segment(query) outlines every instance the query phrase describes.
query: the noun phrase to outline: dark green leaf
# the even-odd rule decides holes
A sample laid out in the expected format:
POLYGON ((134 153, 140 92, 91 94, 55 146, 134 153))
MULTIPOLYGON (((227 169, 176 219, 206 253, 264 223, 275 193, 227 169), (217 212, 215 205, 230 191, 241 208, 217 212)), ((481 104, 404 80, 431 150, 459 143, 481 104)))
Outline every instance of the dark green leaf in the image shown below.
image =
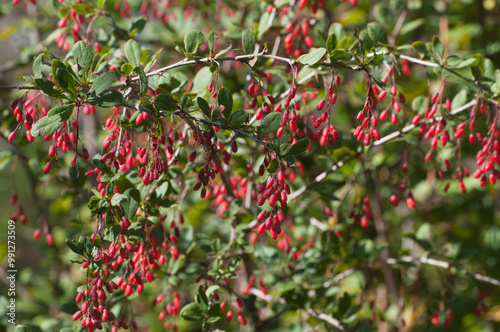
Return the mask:
POLYGON ((192 30, 194 31, 189 31, 185 36, 184 41, 184 45, 186 52, 191 53, 196 53, 197 50, 199 46, 203 43, 204 39, 203 33, 202 32, 197 30, 192 30))
POLYGON ((87 102, 88 104, 98 106, 109 108, 111 107, 120 105, 123 100, 123 95, 119 92, 115 90, 112 91, 106 94, 93 98, 89 99, 87 102))
POLYGON ((80 310, 78 306, 72 301, 73 302, 67 302, 63 304, 62 303, 61 310, 63 312, 72 315, 78 311, 80 310))
POLYGON ((223 88, 219 90, 218 99, 218 104, 224 106, 224 111, 222 112, 225 118, 228 118, 232 111, 233 104, 233 100, 232 96, 231 91, 225 88, 223 88))
POLYGON ((128 41, 127 41, 124 48, 125 50, 125 54, 128 60, 132 65, 134 67, 135 67, 139 66, 141 57, 141 51, 140 47, 136 41, 134 40, 130 40, 128 41))
POLYGON ((48 80, 44 78, 38 78, 36 79, 35 80, 35 84, 45 93, 49 96, 58 99, 65 99, 66 97, 65 95, 56 90, 54 90, 55 85, 51 82, 48 80))
POLYGON ((143 68, 138 66, 134 68, 134 71, 139 75, 139 79, 141 96, 146 97, 147 93, 148 85, 148 80, 143 68))
POLYGON ((283 117, 281 113, 277 112, 275 112, 268 114, 262 121, 261 126, 258 127, 259 133, 263 135, 275 132, 279 129, 280 125, 283 120, 283 117))
POLYGON ((147 20, 145 17, 138 17, 137 19, 133 21, 129 30, 130 32, 130 36, 133 36, 139 34, 144 28, 146 24, 147 20))
POLYGON ((208 308, 208 299, 203 286, 201 284, 195 297, 195 300, 198 304, 202 312, 206 313, 206 312, 208 308))
POLYGON ((155 107, 159 110, 163 110, 167 111, 172 112, 178 109, 179 109, 179 107, 178 102, 174 99, 172 95, 164 93, 160 93, 155 99, 154 103, 155 107))
POLYGON ((55 106, 47 113, 47 117, 54 119, 57 117, 63 122, 69 119, 72 114, 74 107, 74 105, 69 105, 55 106))
POLYGON ((239 110, 238 111, 231 113, 228 119, 228 124, 235 126, 238 126, 244 123, 248 120, 248 115, 245 111, 239 110))
POLYGON ((83 255, 85 250, 85 248, 83 244, 75 240, 67 238, 66 241, 67 246, 75 253, 81 255, 83 255))
POLYGON ((101 171, 105 173, 110 174, 112 173, 110 167, 105 164, 101 162, 101 155, 98 154, 94 156, 92 160, 92 164, 101 171))
POLYGON ((30 326, 26 325, 17 325, 15 329, 15 332, 34 332, 34 328, 33 330, 30 326))
POLYGON ((31 133, 33 137, 52 135, 55 131, 61 127, 64 122, 64 121, 59 118, 61 117, 50 118, 46 116, 37 121, 33 126, 31 130, 31 133))
POLYGON ((333 52, 336 48, 337 44, 337 37, 335 33, 333 31, 328 38, 326 44, 326 49, 328 53, 328 56, 331 56, 333 52))
POLYGON ((112 242, 116 241, 116 240, 121 233, 122 230, 122 226, 118 225, 113 225, 112 227, 108 229, 104 237, 104 240, 106 240, 110 242, 112 242))
POLYGON ((306 138, 303 138, 299 140, 294 144, 292 145, 288 153, 288 155, 298 155, 304 152, 309 148, 310 144, 310 139, 306 138))
POLYGON ((200 308, 198 304, 193 302, 186 305, 181 309, 180 314, 181 318, 185 320, 192 321, 200 321, 204 319, 204 317, 200 308))
POLYGON ((243 33, 242 40, 243 50, 245 54, 249 54, 253 52, 255 48, 256 39, 254 31, 252 29, 248 29, 243 33))
POLYGON ((207 118, 211 119, 211 112, 210 107, 207 101, 204 99, 198 96, 197 101, 198 106, 203 113, 207 118))
POLYGON ((124 192, 128 199, 127 201, 122 203, 122 207, 124 211, 125 216, 130 220, 134 217, 137 211, 137 209, 141 200, 140 194, 139 190, 135 189, 130 189, 124 192))
POLYGON ((105 73, 94 79, 94 81, 92 85, 92 87, 97 95, 99 95, 100 94, 110 86, 114 79, 114 72, 110 71, 105 73))
POLYGON ((272 159, 267 168, 267 172, 271 174, 274 174, 278 168, 279 165, 277 159, 272 159))
POLYGON ((374 22, 367 24, 367 31, 371 39, 376 43, 387 43, 387 31, 378 23, 374 22))
POLYGON ((312 66, 313 65, 320 61, 323 56, 324 56, 326 52, 326 48, 318 48, 306 54, 300 56, 296 61, 299 63, 312 66))

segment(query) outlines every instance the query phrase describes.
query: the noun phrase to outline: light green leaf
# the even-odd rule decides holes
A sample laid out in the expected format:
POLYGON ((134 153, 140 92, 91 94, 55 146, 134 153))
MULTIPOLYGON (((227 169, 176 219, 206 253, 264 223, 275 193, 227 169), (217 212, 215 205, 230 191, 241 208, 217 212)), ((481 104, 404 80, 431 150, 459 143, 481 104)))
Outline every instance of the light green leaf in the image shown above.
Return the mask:
POLYGON ((467 99, 467 92, 464 88, 464 90, 462 90, 458 93, 455 96, 452 101, 451 107, 452 109, 453 110, 462 106, 466 103, 467 99))
POLYGON ((203 33, 202 32, 197 30, 192 30, 194 31, 189 31, 185 36, 184 41, 184 45, 186 52, 191 53, 196 53, 197 50, 199 46, 203 43, 204 39, 203 33))
POLYGON ((326 52, 326 48, 318 48, 310 52, 299 57, 296 61, 299 63, 312 66, 313 65, 320 61, 323 56, 324 56, 326 52))
POLYGON ((83 41, 78 41, 74 46, 73 45, 72 54, 78 65, 82 69, 86 68, 87 67, 91 64, 94 57, 94 54, 91 46, 87 44, 83 43, 83 41))
POLYGON ((139 66, 141 57, 141 51, 140 47, 136 41, 131 39, 131 40, 127 41, 124 48, 125 50, 125 54, 128 60, 132 65, 134 67, 139 66))

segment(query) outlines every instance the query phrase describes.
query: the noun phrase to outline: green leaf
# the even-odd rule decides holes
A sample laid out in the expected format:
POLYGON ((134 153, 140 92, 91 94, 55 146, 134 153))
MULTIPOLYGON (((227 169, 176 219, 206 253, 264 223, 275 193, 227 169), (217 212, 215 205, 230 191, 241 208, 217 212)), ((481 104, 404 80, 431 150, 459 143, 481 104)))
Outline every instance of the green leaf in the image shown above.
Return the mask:
POLYGON ((47 113, 47 117, 52 118, 50 119, 55 119, 55 117, 59 117, 60 120, 64 122, 65 121, 69 119, 72 114, 74 107, 75 106, 71 104, 69 105, 55 106, 47 113))
POLYGON ((367 31, 371 39, 376 43, 382 43, 386 44, 387 42, 387 31, 378 23, 374 22, 367 24, 367 31))
POLYGON ((92 162, 92 164, 101 171, 105 173, 110 174, 112 173, 110 167, 105 164, 101 162, 101 155, 97 154, 93 157, 92 162))
POLYGON ((198 106, 203 113, 207 118, 211 119, 211 112, 210 107, 207 101, 204 99, 200 97, 197 97, 197 102, 198 106))
POLYGON ((110 71, 105 73, 94 79, 92 86, 94 90, 96 95, 99 95, 105 90, 109 87, 114 80, 114 72, 110 71))
POLYGON ((296 61, 297 62, 305 65, 309 65, 311 66, 315 64, 320 61, 323 56, 324 56, 326 52, 326 48, 318 48, 306 54, 300 56, 296 61))
POLYGON ((135 67, 139 66, 141 57, 141 51, 140 47, 136 41, 131 39, 131 40, 127 41, 124 48, 126 57, 133 67, 135 67))
POLYGON ((66 241, 67 246, 71 249, 70 250, 77 254, 82 255, 84 254, 85 250, 85 248, 83 244, 75 240, 67 238, 66 241))
POLYGON ((195 297, 195 300, 198 304, 202 312, 206 313, 206 312, 208 308, 208 299, 203 286, 201 284, 195 297))
POLYGON ((33 73, 35 78, 41 76, 42 74, 42 68, 43 64, 42 61, 45 54, 42 53, 36 57, 33 63, 33 73))
POLYGON ((204 317, 200 308, 198 304, 194 302, 186 305, 181 309, 180 314, 181 318, 188 321, 200 321, 204 319, 204 317))
POLYGON ((75 12, 82 15, 93 13, 95 12, 95 9, 92 7, 84 4, 78 3, 76 4, 72 4, 71 7, 73 10, 75 12))
POLYGON ((133 36, 139 34, 144 28, 146 24, 147 20, 145 17, 138 17, 137 19, 133 21, 129 30, 130 32, 130 36, 133 36))
POLYGON ((31 130, 31 133, 33 137, 52 135, 55 131, 61 127, 64 122, 59 118, 61 117, 50 118, 46 116, 38 120, 33 126, 31 130))
POLYGON ((126 77, 128 77, 132 74, 133 70, 134 67, 129 63, 126 63, 121 66, 121 70, 126 77))
POLYGON ((53 79, 55 84, 59 86, 61 86, 61 83, 57 74, 57 70, 60 69, 66 69, 66 65, 58 59, 56 58, 52 60, 51 66, 53 79))
POLYGON ((185 36, 184 41, 184 45, 186 52, 191 53, 196 53, 197 50, 199 46, 203 43, 204 39, 203 33, 202 32, 197 30, 192 30, 194 31, 189 31, 185 36))
POLYGON ((330 57, 337 46, 337 37, 335 33, 333 31, 329 36, 326 43, 326 49, 328 53, 329 58, 330 57))
POLYGON ((113 206, 117 206, 119 205, 128 199, 127 196, 121 193, 115 193, 111 199, 111 205, 113 206))
POLYGON ((76 97, 76 82, 73 77, 66 68, 57 68, 56 73, 57 81, 59 82, 59 86, 64 90, 71 93, 72 95, 76 97))
POLYGON ((26 325, 17 325, 15 329, 15 332, 34 332, 34 331, 30 326, 26 325))
POLYGON ((88 104, 103 107, 109 108, 111 107, 120 105, 123 100, 123 95, 119 92, 115 90, 103 95, 89 99, 87 102, 88 104))
POLYGON ((272 25, 272 20, 270 23, 270 13, 266 12, 264 12, 261 16, 259 22, 257 30, 257 36, 260 40, 269 29, 272 25))
POLYGON ((63 312, 72 315, 81 309, 72 301, 71 302, 67 302, 63 304, 62 303, 61 310, 63 312))
POLYGON ((231 113, 228 119, 228 124, 235 126, 238 126, 244 123, 248 120, 248 115, 245 111, 241 110, 238 110, 238 111, 231 113))
POLYGON ((113 225, 112 227, 108 229, 104 237, 104 240, 106 240, 110 242, 112 242, 116 241, 116 240, 121 233, 122 229, 122 226, 120 225, 113 225))
POLYGON ((347 36, 345 37, 339 41, 337 45, 337 49, 341 49, 348 50, 350 49, 354 42, 352 38, 353 37, 347 36))
POLYGON ((279 165, 277 159, 272 159, 267 168, 266 169, 268 173, 273 174, 275 173, 278 168, 279 165))
POLYGON ((425 57, 427 53, 427 49, 425 43, 421 42, 422 41, 419 41, 412 43, 412 47, 416 50, 419 55, 419 56, 421 59, 425 58, 425 57))
POLYGON ((146 97, 147 93, 148 85, 148 80, 143 68, 138 66, 134 68, 134 71, 138 74, 139 78, 140 88, 140 92, 141 96, 146 97))
POLYGON ((45 93, 49 96, 58 99, 66 99, 66 96, 53 88, 56 86, 51 82, 48 80, 44 78, 37 78, 39 79, 35 79, 35 84, 45 93))
POLYGON ((141 200, 140 194, 139 190, 138 190, 134 188, 128 190, 124 192, 128 199, 127 201, 122 203, 122 207, 124 211, 125 216, 130 220, 134 217, 137 211, 137 209, 141 200))
POLYGON ((309 148, 310 144, 310 139, 306 138, 303 138, 299 140, 294 144, 292 145, 287 155, 298 155, 304 152, 309 148))
POLYGON ((261 126, 258 127, 259 133, 263 135, 275 132, 279 129, 280 125, 283 120, 283 117, 281 113, 277 112, 275 112, 268 114, 262 121, 261 126))
POLYGON ((208 40, 208 44, 210 52, 213 53, 215 52, 214 46, 215 44, 215 39, 219 37, 218 36, 217 32, 212 30, 209 34, 207 40, 208 40))
POLYGON ((342 50, 336 49, 338 50, 334 50, 330 56, 330 61, 333 62, 343 62, 348 61, 352 58, 352 54, 348 51, 344 50, 342 50))
POLYGON ((170 112, 172 112, 178 109, 179 109, 179 107, 178 102, 174 99, 172 95, 164 93, 160 93, 155 99, 154 103, 155 107, 159 110, 164 110, 170 112))
POLYGON ((434 36, 432 43, 432 48, 434 52, 438 57, 438 61, 441 62, 444 54, 445 49, 444 46, 440 40, 437 36, 434 36))
POLYGON ((224 111, 222 112, 225 118, 228 118, 232 111, 233 104, 233 100, 232 96, 231 91, 226 88, 222 88, 219 90, 218 99, 218 104, 224 106, 224 111))
POLYGON ((83 41, 79 41, 73 46, 72 53, 72 54, 77 63, 78 66, 82 69, 87 67, 91 64, 94 57, 94 53, 91 46, 87 44, 86 45, 83 41))
POLYGON ((253 52, 255 48, 256 39, 254 31, 252 29, 248 29, 243 33, 242 40, 243 50, 245 54, 249 54, 253 52))
POLYGON ((454 110, 462 106, 466 103, 467 99, 467 92, 464 88, 464 90, 462 90, 458 93, 455 96, 452 101, 451 107, 453 111, 454 110))

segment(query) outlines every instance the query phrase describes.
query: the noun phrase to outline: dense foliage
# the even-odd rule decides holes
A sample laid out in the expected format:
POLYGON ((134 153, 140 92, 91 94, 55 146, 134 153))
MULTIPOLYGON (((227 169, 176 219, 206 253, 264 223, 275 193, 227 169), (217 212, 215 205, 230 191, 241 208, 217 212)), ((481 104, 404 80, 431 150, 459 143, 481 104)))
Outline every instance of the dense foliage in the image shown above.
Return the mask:
MULTIPOLYGON (((30 42, 22 41, 17 57, 0 65, 3 80, 0 92, 2 152, 0 158, 3 186, 2 216, 17 221, 17 331, 138 330, 377 331, 492 331, 500 329, 498 294, 499 278, 500 225, 496 182, 500 178, 499 133, 500 72, 493 63, 500 61, 500 10, 496 1, 451 0, 447 1, 383 1, 289 0, 261 1, 15 0, 0 5, 11 26, 2 35, 13 42, 26 35, 30 42)), ((4 311, 9 298, 1 294, 0 324, 14 330, 4 311)), ((7 247, 2 245, 3 263, 7 262, 7 247)))

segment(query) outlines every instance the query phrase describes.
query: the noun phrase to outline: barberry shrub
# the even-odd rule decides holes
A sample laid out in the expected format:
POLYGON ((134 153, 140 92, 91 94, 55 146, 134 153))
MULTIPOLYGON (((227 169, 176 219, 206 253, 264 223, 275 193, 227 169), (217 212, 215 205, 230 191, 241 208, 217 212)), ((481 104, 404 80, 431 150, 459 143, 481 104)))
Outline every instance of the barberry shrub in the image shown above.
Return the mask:
POLYGON ((11 219, 26 225, 18 228, 19 259, 17 322, 19 330, 205 330, 395 331, 466 330, 472 326, 487 330, 498 330, 498 304, 500 231, 496 206, 500 163, 498 135, 500 88, 498 27, 499 9, 495 1, 341 1, 331 0, 215 1, 61 0, 57 1, 13 0, 0 8, 21 18, 8 29, 30 37, 17 58, 0 66, 0 73, 15 71, 15 82, 2 82, 2 174, 9 185, 11 219))

